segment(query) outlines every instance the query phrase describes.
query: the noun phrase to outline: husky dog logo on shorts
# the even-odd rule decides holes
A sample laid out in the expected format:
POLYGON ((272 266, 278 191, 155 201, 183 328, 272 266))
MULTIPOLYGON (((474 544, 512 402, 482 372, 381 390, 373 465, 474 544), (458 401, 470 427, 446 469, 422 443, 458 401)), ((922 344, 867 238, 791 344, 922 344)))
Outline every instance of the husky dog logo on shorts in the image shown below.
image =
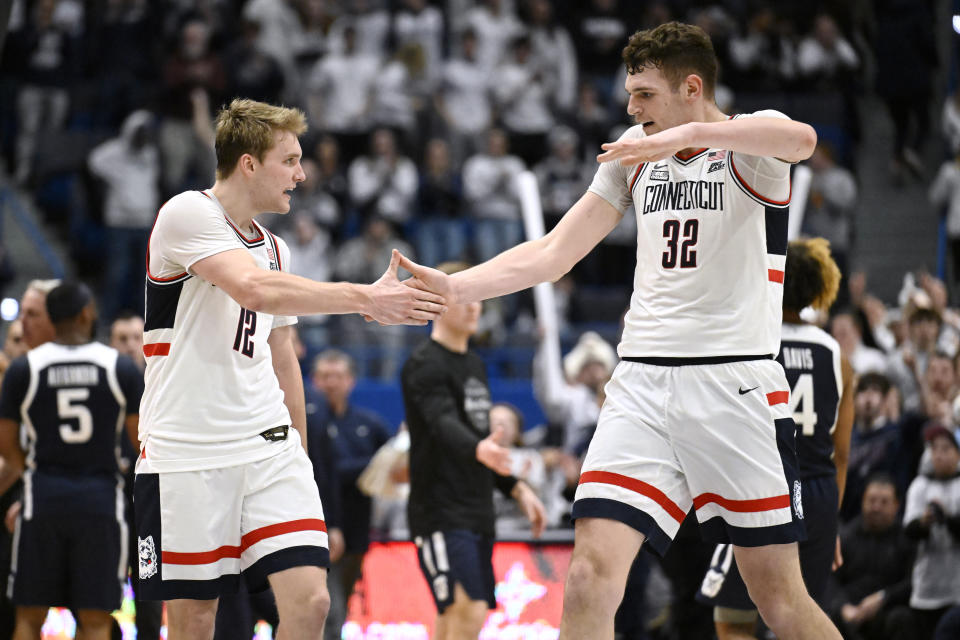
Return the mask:
POLYGON ((793 489, 793 504, 796 515, 800 519, 804 519, 801 493, 801 482, 795 479, 793 489))
POLYGON ((152 535, 144 539, 138 537, 139 579, 147 579, 153 576, 157 573, 157 556, 152 535))

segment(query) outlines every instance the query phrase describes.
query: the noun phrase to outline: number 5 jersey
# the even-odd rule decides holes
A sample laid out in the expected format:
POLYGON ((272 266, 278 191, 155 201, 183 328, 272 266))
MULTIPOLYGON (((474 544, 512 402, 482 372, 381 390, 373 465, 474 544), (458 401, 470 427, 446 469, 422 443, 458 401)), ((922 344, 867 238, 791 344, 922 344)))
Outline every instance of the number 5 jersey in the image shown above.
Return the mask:
MULTIPOLYGON (((182 471, 218 468, 252 462, 278 453, 276 447, 265 447, 261 431, 291 423, 273 367, 268 339, 272 329, 295 323, 297 319, 244 309, 230 295, 190 271, 195 262, 226 250, 241 249, 250 252, 260 269, 289 270, 289 251, 285 243, 253 220, 251 236, 237 228, 211 191, 189 191, 173 197, 160 210, 150 238, 147 259, 144 347, 147 362, 139 432, 143 457, 148 457, 153 471, 182 471)), ((299 447, 299 439, 291 436, 285 444, 299 447)))

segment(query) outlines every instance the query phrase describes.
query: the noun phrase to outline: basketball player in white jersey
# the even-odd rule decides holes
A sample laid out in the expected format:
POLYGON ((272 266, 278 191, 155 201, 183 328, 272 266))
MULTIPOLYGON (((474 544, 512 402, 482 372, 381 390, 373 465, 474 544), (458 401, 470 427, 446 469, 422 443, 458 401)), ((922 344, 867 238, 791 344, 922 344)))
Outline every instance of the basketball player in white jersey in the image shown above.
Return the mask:
POLYGON ((576 542, 565 588, 561 638, 575 640, 613 637, 613 620, 633 558, 644 541, 663 553, 692 506, 707 541, 731 543, 751 596, 763 618, 781 640, 841 638, 829 620, 808 595, 801 577, 796 544, 801 503, 788 387, 782 367, 772 358, 779 348, 790 164, 810 157, 816 142, 815 130, 772 110, 732 117, 720 112, 713 99, 717 62, 708 36, 696 26, 668 23, 633 35, 622 55, 627 68, 628 111, 637 123, 616 142, 606 144, 592 186, 547 236, 517 246, 475 268, 450 276, 401 260, 415 276, 408 284, 436 292, 457 303, 504 295, 563 275, 609 233, 632 202, 638 219, 638 248, 634 290, 619 351, 622 360, 608 385, 598 427, 585 460, 574 508, 576 542))
POLYGON ((443 297, 402 286, 396 276, 398 252, 384 275, 375 284, 321 283, 289 274, 289 248, 253 218, 264 212, 287 213, 291 190, 304 180, 298 136, 307 128, 301 111, 236 99, 216 119, 217 180, 210 190, 180 193, 161 207, 149 241, 143 350, 147 361, 139 432, 140 448, 135 485, 135 512, 142 597, 166 600, 170 640, 211 639, 219 594, 237 592, 241 575, 251 590, 272 586, 280 615, 279 638, 320 638, 329 602, 326 587, 327 533, 312 467, 303 447, 306 442, 303 384, 291 337, 296 314, 359 312, 384 324, 424 324, 442 312, 443 297))

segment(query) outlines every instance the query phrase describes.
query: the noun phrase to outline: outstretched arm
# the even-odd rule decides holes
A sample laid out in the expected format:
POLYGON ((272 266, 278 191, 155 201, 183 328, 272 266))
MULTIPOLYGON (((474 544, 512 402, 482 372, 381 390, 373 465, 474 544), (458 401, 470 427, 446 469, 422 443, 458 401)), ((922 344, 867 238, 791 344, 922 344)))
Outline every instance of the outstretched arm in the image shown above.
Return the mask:
POLYGON ((552 231, 543 237, 520 244, 479 265, 451 276, 417 264, 403 257, 399 264, 415 276, 405 282, 411 286, 435 292, 451 302, 464 303, 492 298, 522 290, 542 282, 555 281, 565 274, 609 233, 619 222, 621 215, 613 206, 597 194, 588 191, 571 208, 552 231))
POLYGON ((258 267, 249 253, 241 248, 222 252, 202 259, 192 265, 192 270, 209 283, 219 287, 245 308, 280 315, 295 315, 361 313, 383 324, 404 324, 423 325, 439 316, 444 309, 444 298, 433 293, 404 287, 396 276, 401 254, 395 250, 389 267, 378 281, 369 285, 342 282, 334 283, 319 282, 280 271, 265 270, 258 267))
POLYGON ((599 162, 620 161, 624 165, 660 160, 686 148, 707 148, 724 149, 749 155, 778 158, 787 162, 797 162, 807 159, 813 153, 817 139, 815 130, 808 124, 783 118, 769 117, 749 117, 715 122, 692 122, 667 129, 649 136, 637 138, 626 138, 600 146, 606 152, 596 157, 599 162))

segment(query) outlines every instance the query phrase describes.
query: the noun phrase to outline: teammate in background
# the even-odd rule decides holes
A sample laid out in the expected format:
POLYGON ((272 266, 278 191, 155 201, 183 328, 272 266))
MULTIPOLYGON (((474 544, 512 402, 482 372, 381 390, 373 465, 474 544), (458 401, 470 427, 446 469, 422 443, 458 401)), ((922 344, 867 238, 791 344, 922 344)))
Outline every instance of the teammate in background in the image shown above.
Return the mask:
POLYGON ((23 339, 28 349, 32 349, 54 339, 55 332, 45 307, 46 294, 61 283, 56 278, 47 280, 33 280, 29 282, 21 300, 19 318, 22 323, 23 339))
POLYGON ((3 347, 3 353, 10 361, 26 353, 28 349, 24 341, 23 332, 23 322, 19 319, 15 319, 8 325, 3 347))
MULTIPOLYGON (((468 349, 469 338, 476 332, 481 309, 479 301, 464 304, 450 305, 446 314, 434 321, 430 339, 415 349, 403 367, 401 381, 407 423, 410 433, 410 490, 407 521, 418 551, 420 566, 438 608, 433 640, 465 640, 478 637, 489 609, 496 608, 492 559, 494 532, 493 487, 514 498, 531 523, 535 538, 543 532, 546 516, 543 506, 529 486, 510 475, 510 450, 496 443, 501 431, 490 432, 489 413, 492 405, 483 360, 468 349)), ((437 273, 453 274, 468 267, 462 263, 443 263, 437 273)))
POLYGON ((623 52, 627 74, 628 112, 637 122, 617 142, 603 144, 599 168, 590 189, 546 236, 519 245, 481 265, 452 276, 402 260, 415 277, 408 284, 443 294, 451 304, 463 304, 521 290, 540 282, 557 280, 613 230, 632 201, 638 218, 638 261, 633 294, 619 351, 622 360, 608 385, 598 427, 585 460, 573 512, 576 542, 567 578, 560 637, 566 640, 613 637, 613 618, 631 563, 644 540, 663 553, 689 509, 695 507, 703 536, 709 542, 734 544, 737 563, 764 620, 782 640, 840 638, 834 626, 805 591, 795 542, 800 535, 799 500, 794 500, 793 483, 798 480, 788 386, 782 367, 772 359, 780 344, 782 280, 787 245, 790 164, 810 157, 817 139, 813 128, 772 110, 727 117, 713 102, 717 63, 709 37, 698 27, 672 22, 633 35, 623 52))
POLYGON ((212 638, 219 594, 237 592, 241 571, 251 591, 270 584, 277 598, 281 638, 321 637, 329 601, 326 587, 327 535, 318 490, 307 454, 303 382, 292 340, 293 315, 359 312, 383 324, 424 324, 443 311, 442 297, 405 288, 397 279, 398 252, 383 276, 371 285, 317 282, 289 274, 289 248, 253 219, 263 212, 289 212, 290 192, 304 179, 298 136, 306 130, 305 116, 299 111, 238 98, 218 114, 216 125, 217 180, 211 189, 174 195, 160 210, 148 245, 144 345, 147 363, 135 487, 135 505, 141 586, 145 597, 167 601, 169 640, 212 638))
MULTIPOLYGON (((843 498, 854 413, 854 374, 849 362, 841 355, 839 344, 826 332, 801 320, 800 311, 808 307, 827 312, 837 296, 841 273, 830 255, 829 244, 823 237, 790 242, 785 269, 782 339, 777 361, 783 365, 790 388, 790 405, 797 428, 797 451, 801 485, 793 487, 803 495, 803 516, 807 537, 799 545, 800 562, 804 581, 810 594, 821 606, 825 605, 826 588, 832 565, 839 565, 838 510, 843 498)), ((719 640, 754 639, 757 613, 731 555, 731 545, 721 544, 717 548, 698 597, 699 601, 714 605, 714 621, 719 640)))
POLYGON ((119 441, 137 430, 139 402, 143 387, 141 375, 130 359, 92 339, 96 313, 90 289, 79 283, 64 283, 48 293, 45 307, 55 327, 55 338, 11 363, 0 397, 0 452, 5 464, 0 493, 22 474, 24 478, 23 506, 16 522, 9 591, 18 609, 15 636, 18 640, 39 639, 49 606, 68 606, 78 614, 80 640, 109 640, 112 623, 111 612, 120 607, 127 570, 127 527, 121 497, 124 483, 118 460, 119 441), (27 430, 27 449, 22 450, 19 439, 21 421, 27 430))
POLYGON ((143 338, 144 322, 141 317, 132 312, 121 312, 113 321, 110 328, 109 345, 132 359, 142 372, 145 367, 145 358, 143 350, 143 338))

